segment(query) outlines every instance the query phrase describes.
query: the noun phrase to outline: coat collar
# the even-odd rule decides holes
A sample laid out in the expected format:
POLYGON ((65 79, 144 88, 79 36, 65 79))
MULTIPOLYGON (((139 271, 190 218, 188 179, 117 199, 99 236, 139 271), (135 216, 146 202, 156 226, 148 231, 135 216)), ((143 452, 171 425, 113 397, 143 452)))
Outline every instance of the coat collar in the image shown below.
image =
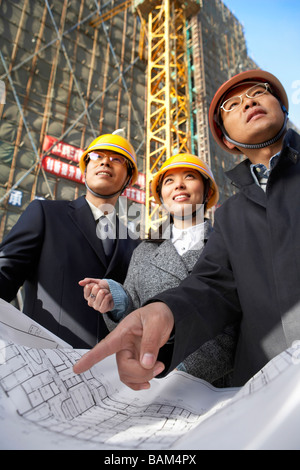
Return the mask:
MULTIPOLYGON (((248 198, 261 205, 266 206, 266 195, 255 182, 251 173, 251 161, 247 158, 231 170, 227 171, 225 174, 238 189, 245 194, 248 198)), ((281 166, 284 162, 289 163, 296 164, 300 157, 300 136, 293 129, 289 129, 286 134, 284 139, 282 148, 276 166, 281 166)))
MULTIPOLYGON (((285 159, 289 159, 294 165, 298 161, 300 154, 300 136, 293 129, 289 129, 286 134, 283 143, 282 149, 280 153, 278 163, 285 159)), ((233 184, 239 187, 250 185, 253 183, 253 178, 251 174, 250 168, 251 164, 250 160, 247 158, 239 164, 231 170, 230 170, 225 173, 227 177, 231 180, 233 184)))
MULTIPOLYGON (((199 258, 202 250, 190 250, 187 254, 182 257, 179 255, 170 239, 167 239, 157 246, 150 259, 150 263, 157 268, 172 275, 178 279, 181 280, 185 279, 199 258)), ((213 229, 210 220, 205 219, 204 234, 204 242, 206 242, 213 229)))
MULTIPOLYGON (((179 255, 174 246, 172 242, 168 239, 159 245, 154 252, 150 260, 150 264, 163 271, 175 277, 181 281, 186 278, 189 273, 188 268, 183 258, 179 255)), ((194 259, 194 265, 199 257, 201 251, 193 251, 191 255, 194 259)))

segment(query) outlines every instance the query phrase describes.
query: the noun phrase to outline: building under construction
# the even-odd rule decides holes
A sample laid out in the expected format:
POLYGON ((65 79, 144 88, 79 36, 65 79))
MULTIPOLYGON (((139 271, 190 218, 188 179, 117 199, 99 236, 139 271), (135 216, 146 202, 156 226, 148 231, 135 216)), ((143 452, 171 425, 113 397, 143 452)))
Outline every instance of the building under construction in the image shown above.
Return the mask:
MULTIPOLYGON (((159 147, 157 136, 151 122, 151 84, 156 82, 149 74, 151 57, 159 47, 159 59, 166 58, 165 67, 171 67, 171 74, 164 70, 167 86, 172 81, 177 94, 171 96, 171 108, 174 102, 173 122, 164 121, 164 128, 171 129, 170 152, 186 148, 205 159, 211 166, 220 189, 220 204, 232 194, 232 189, 223 172, 234 165, 238 157, 231 158, 216 145, 209 134, 208 113, 209 104, 217 88, 232 75, 255 66, 248 54, 242 25, 221 0, 153 0, 149 1, 97 0, 25 0, 14 2, 0 0, 1 20, 0 77, 0 241, 10 229, 33 198, 62 199, 74 199, 86 192, 78 166, 78 160, 83 149, 98 135, 122 128, 136 150, 140 177, 135 187, 127 188, 126 195, 132 204, 137 204, 146 219, 150 217, 151 209, 146 206, 150 177, 168 154, 159 147), (154 26, 165 13, 165 28, 174 27, 172 31, 165 30, 165 42, 155 42, 154 26), (185 89, 179 79, 184 76, 185 89), (181 24, 175 21, 183 14, 181 24), (181 118, 183 107, 186 115, 181 118), (186 102, 181 106, 183 96, 186 102)), ((161 74, 156 90, 162 87, 161 74)))

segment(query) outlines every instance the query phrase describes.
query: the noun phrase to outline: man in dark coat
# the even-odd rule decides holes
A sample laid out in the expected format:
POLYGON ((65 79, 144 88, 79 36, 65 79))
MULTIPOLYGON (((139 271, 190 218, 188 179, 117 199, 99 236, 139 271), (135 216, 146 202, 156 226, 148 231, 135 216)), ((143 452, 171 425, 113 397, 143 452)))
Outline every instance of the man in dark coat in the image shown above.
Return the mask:
POLYGON ((96 343, 107 335, 108 331, 102 316, 87 305, 79 281, 87 276, 108 277, 122 283, 125 278, 132 253, 138 242, 137 237, 130 233, 116 216, 114 208, 118 198, 128 184, 135 181, 138 174, 134 149, 126 139, 117 134, 107 134, 94 140, 81 156, 80 167, 85 176, 87 191, 86 196, 73 201, 58 201, 36 200, 30 204, 0 246, 0 297, 9 302, 15 297, 20 287, 24 285, 24 313, 74 347, 81 348, 93 347, 96 343), (101 230, 96 232, 105 211, 107 217, 105 226, 111 231, 112 246, 110 255, 105 253, 106 241, 109 237, 101 236, 101 230))
POLYGON ((185 357, 205 342, 218 334, 228 325, 238 322, 239 332, 234 371, 234 385, 241 386, 275 356, 292 345, 300 336, 300 214, 299 210, 300 188, 300 136, 291 129, 287 130, 288 99, 280 82, 272 74, 259 70, 253 70, 236 75, 220 87, 211 104, 209 116, 210 126, 214 137, 220 146, 232 153, 244 153, 248 158, 226 174, 239 191, 229 199, 215 212, 214 230, 193 272, 179 287, 160 294, 147 305, 129 315, 110 336, 101 342, 76 365, 74 370, 79 373, 107 355, 116 352, 121 380, 132 388, 137 390, 150 387, 149 380, 163 371, 169 372, 185 357), (131 344, 140 345, 135 351, 131 344))

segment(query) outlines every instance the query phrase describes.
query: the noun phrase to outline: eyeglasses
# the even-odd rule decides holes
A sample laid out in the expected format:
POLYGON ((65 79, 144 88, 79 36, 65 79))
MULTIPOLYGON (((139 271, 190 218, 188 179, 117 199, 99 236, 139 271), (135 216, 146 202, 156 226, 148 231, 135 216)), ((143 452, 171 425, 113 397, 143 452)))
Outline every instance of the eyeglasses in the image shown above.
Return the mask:
POLYGON ((266 92, 271 91, 270 85, 267 83, 257 83, 257 84, 248 89, 246 92, 238 96, 234 96, 223 102, 223 104, 219 108, 228 113, 234 111, 239 108, 242 104, 243 101, 242 98, 245 94, 247 96, 246 97, 251 99, 259 97, 265 94, 266 92))
POLYGON ((113 154, 109 155, 102 153, 93 152, 89 152, 86 156, 86 160, 88 164, 89 160, 101 162, 105 159, 108 158, 111 163, 113 164, 122 165, 126 165, 127 161, 128 160, 124 157, 118 154, 113 154))

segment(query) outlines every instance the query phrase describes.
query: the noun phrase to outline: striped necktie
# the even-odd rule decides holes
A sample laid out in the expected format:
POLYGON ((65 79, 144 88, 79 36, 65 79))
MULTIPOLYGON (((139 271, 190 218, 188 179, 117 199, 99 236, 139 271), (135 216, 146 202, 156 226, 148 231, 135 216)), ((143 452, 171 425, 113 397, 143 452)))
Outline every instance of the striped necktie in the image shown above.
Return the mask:
POLYGON ((270 172, 264 165, 259 165, 255 168, 255 172, 259 183, 262 189, 266 192, 266 187, 267 185, 270 172))
POLYGON ((115 240, 113 235, 113 231, 110 226, 109 222, 106 216, 103 215, 98 219, 96 229, 96 233, 98 238, 101 239, 105 254, 107 259, 110 259, 113 253, 115 240))

